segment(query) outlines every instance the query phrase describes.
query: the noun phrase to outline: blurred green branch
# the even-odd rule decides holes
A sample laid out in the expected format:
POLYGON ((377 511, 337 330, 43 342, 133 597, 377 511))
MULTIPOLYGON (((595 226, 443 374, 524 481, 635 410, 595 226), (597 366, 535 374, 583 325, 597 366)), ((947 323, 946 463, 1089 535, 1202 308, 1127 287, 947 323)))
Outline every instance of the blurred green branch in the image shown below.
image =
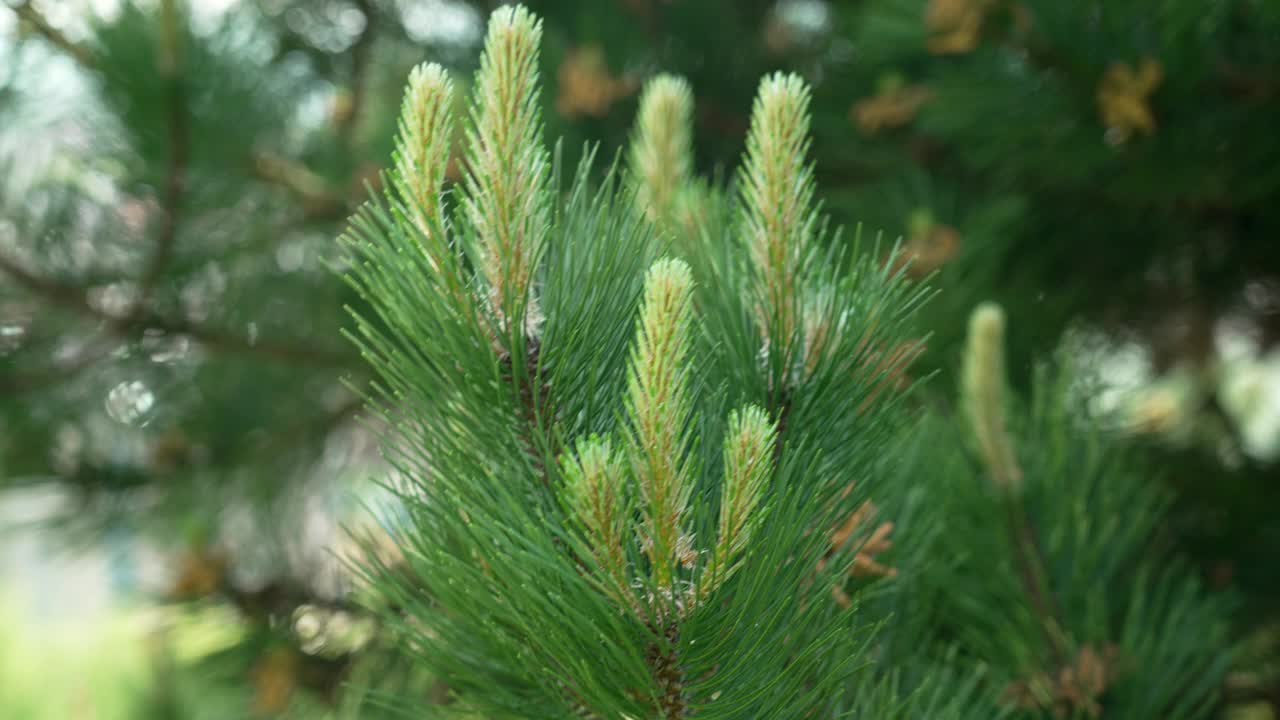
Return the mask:
POLYGON ((109 354, 112 348, 99 342, 94 342, 95 347, 81 351, 76 357, 69 361, 38 370, 13 373, 0 381, 0 392, 11 394, 36 391, 53 385, 66 382, 69 378, 87 370, 109 354))
POLYGON ((300 163, 270 151, 262 150, 253 155, 252 174, 262 181, 279 186, 300 200, 307 217, 313 219, 340 218, 348 211, 347 204, 326 179, 300 163))
POLYGON ((114 316, 95 307, 88 301, 86 288, 38 276, 10 258, 0 255, 0 270, 24 287, 56 305, 72 312, 101 321, 110 330, 118 336, 133 337, 148 329, 157 329, 169 334, 185 335, 215 352, 256 355, 284 362, 295 362, 313 366, 330 367, 352 367, 357 359, 349 353, 281 341, 252 339, 220 329, 197 324, 188 320, 162 316, 148 309, 141 302, 126 316, 114 316))
POLYGON ((139 282, 140 291, 137 306, 140 310, 149 300, 157 282, 161 279, 173 255, 177 237, 182 201, 186 183, 186 169, 189 153, 189 122, 183 80, 176 0, 165 0, 163 6, 160 47, 160 72, 169 85, 167 96, 167 117, 168 157, 161 208, 163 217, 154 252, 139 282))
POLYGON ((367 95, 367 74, 372 47, 375 36, 375 21, 376 9, 371 0, 356 0, 355 5, 365 19, 365 24, 349 51, 352 65, 350 84, 350 109, 339 121, 339 135, 345 151, 350 152, 353 139, 353 129, 357 126, 367 95))
POLYGON ((15 4, 9 4, 8 7, 15 12, 19 19, 25 22, 49 43, 63 51, 78 63, 87 68, 92 68, 96 66, 96 59, 88 49, 70 39, 60 30, 52 25, 44 15, 31 4, 30 0, 20 0, 15 4))

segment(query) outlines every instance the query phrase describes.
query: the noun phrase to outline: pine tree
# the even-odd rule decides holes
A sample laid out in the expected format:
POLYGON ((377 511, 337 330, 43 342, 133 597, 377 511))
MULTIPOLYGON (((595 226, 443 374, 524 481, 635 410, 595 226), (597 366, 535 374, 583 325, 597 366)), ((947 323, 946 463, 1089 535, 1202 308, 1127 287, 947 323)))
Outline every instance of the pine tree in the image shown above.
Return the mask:
POLYGON ((923 292, 873 255, 826 252, 808 158, 809 88, 797 75, 769 75, 761 82, 736 189, 703 188, 687 223, 676 219, 673 204, 688 188, 686 85, 660 76, 644 91, 627 172, 614 168, 593 184, 589 151, 560 199, 537 132, 539 20, 519 6, 493 13, 472 101, 467 170, 457 198, 442 196, 438 127, 411 121, 419 106, 445 104, 441 68, 426 65, 410 77, 399 157, 437 158, 436 164, 398 165, 389 193, 357 214, 348 237, 348 278, 372 311, 356 314, 355 340, 378 374, 374 402, 408 516, 395 535, 404 562, 365 564, 373 593, 383 597, 415 658, 447 681, 456 709, 489 717, 957 717, 1097 717, 1203 717, 1216 698, 1227 657, 1223 609, 1177 567, 1156 570, 1142 549, 1154 532, 1162 503, 1071 414, 1063 386, 1045 386, 1044 410, 1009 417, 1005 386, 1002 313, 988 306, 975 312, 965 370, 966 434, 955 431, 957 418, 910 412, 892 381, 910 353, 888 351, 905 343, 923 292), (903 453, 920 463, 914 485, 901 475, 903 453))
MULTIPOLYGON (((330 555, 343 536, 337 524, 353 518, 353 477, 375 457, 368 437, 357 429, 358 389, 367 375, 356 352, 339 335, 350 294, 324 263, 343 219, 365 191, 360 177, 387 157, 379 87, 362 81, 389 73, 402 83, 394 44, 385 57, 369 58, 369 42, 391 28, 364 4, 370 24, 338 52, 314 47, 304 61, 288 49, 284 23, 246 7, 211 17, 202 3, 128 3, 77 25, 50 3, 13 2, 0 9, 4 26, 0 83, 0 329, 0 485, 6 499, 26 493, 54 501, 44 523, 55 565, 63 553, 106 547, 114 584, 127 608, 142 605, 171 625, 106 667, 142 662, 155 665, 148 687, 113 689, 128 700, 128 717, 230 717, 284 711, 372 716, 373 706, 345 686, 431 682, 387 661, 392 654, 352 595, 350 579, 330 555), (336 85, 351 104, 315 121, 296 108, 336 85), (175 648, 194 636, 224 640, 195 658, 175 648), (147 567, 151 555, 161 555, 161 568, 147 567)), ((78 699, 51 697, 41 704, 59 717, 78 699)), ((49 602, 50 587, 35 587, 36 603, 49 602)))

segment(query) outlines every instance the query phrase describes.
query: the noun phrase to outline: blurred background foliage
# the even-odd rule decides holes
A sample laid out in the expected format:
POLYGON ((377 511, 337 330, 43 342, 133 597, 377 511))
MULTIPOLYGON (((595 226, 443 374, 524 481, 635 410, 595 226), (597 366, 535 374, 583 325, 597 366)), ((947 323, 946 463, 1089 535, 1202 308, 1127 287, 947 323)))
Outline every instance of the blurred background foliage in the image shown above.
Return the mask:
MULTIPOLYGON (((0 474, 4 585, 20 628, 55 625, 96 612, 110 618, 79 644, 82 656, 110 646, 111 662, 77 675, 85 703, 46 717, 373 717, 369 677, 427 694, 442 690, 394 660, 354 596, 342 523, 370 524, 360 502, 377 502, 375 441, 355 417, 367 370, 339 332, 354 297, 329 269, 335 236, 388 164, 403 81, 412 65, 429 59, 449 66, 464 86, 477 61, 484 19, 497 3, 444 0, 4 0, 0 18, 0 474), (106 672, 120 697, 91 699, 106 672)), ((1280 243, 1280 3, 1258 0, 559 0, 527 3, 545 20, 545 118, 570 168, 587 143, 600 143, 607 158, 627 142, 642 81, 661 70, 685 75, 696 91, 696 163, 703 174, 723 177, 739 155, 758 78, 771 69, 797 70, 814 85, 814 157, 824 207, 838 225, 861 226, 861 251, 885 254, 900 242, 910 275, 939 289, 918 327, 928 349, 912 362, 926 403, 949 402, 967 313, 981 299, 998 299, 1011 313, 1010 366, 1017 382, 1029 383, 1035 359, 1066 351, 1102 376, 1090 399, 1151 463, 1178 498, 1168 535, 1211 582, 1243 599, 1237 630, 1248 648, 1232 681, 1242 707, 1280 706, 1280 481, 1280 243)), ((32 637, 0 636, 0 715, 40 717, 30 669, 32 637)))

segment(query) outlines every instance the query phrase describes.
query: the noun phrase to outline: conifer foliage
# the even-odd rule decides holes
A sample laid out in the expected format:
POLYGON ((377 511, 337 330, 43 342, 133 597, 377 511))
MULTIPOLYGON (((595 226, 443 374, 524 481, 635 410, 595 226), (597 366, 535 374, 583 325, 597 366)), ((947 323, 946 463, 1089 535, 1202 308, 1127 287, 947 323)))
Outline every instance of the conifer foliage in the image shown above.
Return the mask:
MULTIPOLYGON (((733 189, 702 185, 690 174, 691 91, 680 78, 657 77, 644 89, 626 168, 593 175, 593 154, 568 174, 540 137, 537 17, 517 5, 492 14, 468 119, 465 177, 454 192, 444 192, 451 86, 442 68, 428 64, 411 73, 390 189, 351 220, 345 275, 364 301, 351 334, 379 378, 369 400, 382 425, 404 519, 394 530, 402 561, 367 560, 362 568, 410 656, 448 683, 449 703, 434 710, 500 718, 779 718, 1204 717, 1223 671, 1222 610, 1176 567, 1151 566, 1146 553, 1162 503, 1070 410, 1069 384, 1045 382, 1030 412, 1017 412, 1004 387, 1002 313, 986 306, 974 314, 962 418, 911 408, 900 384, 911 318, 926 292, 903 282, 899 264, 852 251, 820 221, 809 158, 809 89, 797 75, 773 74, 760 82, 742 168, 733 189)), ((416 698, 400 698, 414 713, 431 709, 416 698)))
MULTIPOLYGON (((471 0, 241 0, 232 4, 153 0, 106 3, 80 28, 58 0, 6 0, 0 113, 0 489, 47 486, 63 496, 60 537, 115 544, 122 528, 169 555, 174 575, 156 581, 175 642, 157 642, 153 679, 134 695, 127 717, 206 718, 840 718, 933 720, 1222 718, 1230 694, 1274 698, 1268 666, 1236 656, 1230 638, 1266 616, 1271 506, 1215 475, 1183 489, 1176 517, 1158 476, 1091 412, 1094 380, 1065 357, 1028 359, 1057 341, 1066 322, 1149 300, 1139 287, 1222 314, 1272 318, 1271 257, 1243 240, 1277 225, 1266 199, 1277 178, 1254 146, 1267 135, 1277 12, 1258 0, 1174 4, 976 0, 535 2, 530 10, 471 0), (1169 550, 1191 521, 1234 541, 1215 585, 1232 572, 1254 607, 1238 616, 1169 550), (345 501, 378 474, 393 497, 346 573, 327 554, 339 522, 375 526, 345 501), (1124 292, 1065 294, 1051 289, 1066 268, 1089 267, 1124 292), (902 242, 864 241, 829 227, 825 208, 902 242), (211 617, 227 643, 188 658, 185 641, 211 617), (84 86, 69 107, 55 110, 62 74, 84 86), (379 433, 390 470, 376 460, 369 435, 379 433), (728 164, 727 184, 697 171, 728 164)), ((1267 415, 1257 376, 1194 402, 1267 415)), ((1185 410, 1156 393, 1146 425, 1178 426, 1185 410)), ((27 716, 0 692, 0 716, 27 716)))
MULTIPOLYGON (((565 193, 553 192, 556 176, 536 130, 538 21, 516 7, 493 14, 475 91, 466 177, 456 211, 439 202, 439 166, 417 166, 405 159, 442 157, 430 147, 448 139, 419 117, 430 93, 446 93, 439 68, 416 70, 408 92, 394 193, 363 210, 352 223, 350 279, 374 312, 357 317, 356 340, 383 379, 374 403, 389 420, 388 450, 406 479, 401 495, 408 509, 406 568, 369 568, 377 585, 410 620, 405 631, 462 700, 479 711, 521 717, 563 717, 583 710, 602 717, 799 717, 840 707, 866 637, 859 618, 831 602, 830 589, 853 561, 851 547, 823 565, 827 537, 814 529, 831 527, 861 499, 844 491, 872 459, 871 443, 844 443, 833 434, 859 420, 874 423, 889 397, 870 398, 879 368, 859 361, 871 345, 890 342, 911 296, 879 267, 811 273, 803 262, 815 231, 812 185, 804 158, 807 90, 796 76, 766 78, 756 112, 760 126, 743 177, 753 178, 730 225, 702 228, 708 250, 699 258, 662 257, 665 240, 644 211, 657 193, 633 190, 631 182, 684 176, 678 128, 666 139, 640 133, 632 157, 653 166, 647 177, 612 174, 594 189, 584 165, 565 193), (828 327, 827 341, 810 347, 811 373, 791 372, 803 290, 829 293, 834 299, 813 311, 813 324, 828 327), (836 410, 824 387, 864 401, 858 413, 836 410), (724 247, 736 226, 754 229, 744 249, 724 247), (701 292, 694 264, 719 272, 701 292), (880 309, 878 328, 852 310, 880 309), (718 265, 724 251, 749 261, 718 265), (819 448, 844 444, 825 461, 819 448), (671 142, 675 152, 645 151, 671 142)), ((681 96, 679 81, 669 80, 646 93, 655 102, 681 96)))

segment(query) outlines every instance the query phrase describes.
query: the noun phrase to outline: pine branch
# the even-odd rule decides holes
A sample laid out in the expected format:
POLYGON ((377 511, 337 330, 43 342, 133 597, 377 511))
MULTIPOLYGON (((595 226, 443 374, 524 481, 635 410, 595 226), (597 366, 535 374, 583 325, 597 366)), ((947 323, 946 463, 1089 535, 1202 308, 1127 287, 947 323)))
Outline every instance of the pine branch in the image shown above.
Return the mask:
POLYGON ((673 624, 665 629, 662 641, 656 641, 648 648, 646 659, 652 668, 658 691, 658 708, 660 720, 682 720, 688 715, 688 706, 685 697, 685 682, 684 673, 680 666, 677 651, 680 633, 677 625, 673 624))
POLYGON ((445 263, 449 248, 446 238, 434 236, 448 232, 444 208, 444 188, 453 138, 453 85, 444 68, 433 63, 418 66, 411 71, 400 115, 394 162, 396 171, 394 183, 424 238, 429 261, 437 271, 445 263))
POLYGON ((68 362, 37 371, 14 373, 0 381, 0 393, 13 394, 36 392, 52 386, 64 383, 92 367, 108 355, 111 347, 83 351, 75 358, 68 362))
POLYGON ((804 270, 811 250, 816 218, 812 169, 805 158, 809 143, 809 113, 810 89, 799 76, 779 73, 762 79, 753 109, 745 161, 740 174, 741 222, 757 277, 761 306, 758 310, 761 325, 782 360, 781 367, 789 365, 792 341, 797 331, 797 302, 801 274, 804 270))
POLYGON ((1064 667, 1070 655, 1058 629, 1062 627, 1062 613, 1051 593, 1046 593, 1045 580, 1048 564, 1031 519, 1020 501, 1022 476, 1007 424, 1005 389, 1006 381, 1004 351, 1005 317, 1002 308, 992 303, 985 303, 974 310, 971 318, 963 368, 963 403, 985 467, 1006 508, 1006 522, 1023 588, 1039 620, 1056 667, 1064 667))
POLYGON ((1021 582, 1024 590, 1040 623, 1054 668, 1066 667, 1069 656, 1069 652, 1060 633, 1062 613, 1051 593, 1046 593, 1044 580, 1047 561, 1031 521, 1020 504, 1005 497, 1007 508, 1007 524, 1021 582))
POLYGON ((692 139, 693 93, 684 78, 663 74, 647 82, 641 97, 629 153, 631 170, 637 183, 638 201, 652 220, 667 224, 672 219, 677 195, 692 179, 692 139))
POLYGON ((593 436, 587 440, 579 441, 572 455, 567 455, 562 464, 565 488, 572 511, 588 537, 591 552, 606 578, 608 591, 624 607, 635 607, 634 598, 629 588, 625 547, 626 513, 623 481, 625 477, 623 464, 608 440, 593 436))
POLYGON ((1276 78, 1280 76, 1276 69, 1266 69, 1248 68, 1236 63, 1224 60, 1217 63, 1216 70, 1224 85, 1232 92, 1249 99, 1257 101, 1269 100, 1280 93, 1280 82, 1276 78))
POLYGON ((317 367, 348 368, 354 366, 357 359, 346 353, 340 353, 321 348, 270 340, 252 339, 219 329, 197 324, 184 320, 149 314, 140 317, 126 328, 133 334, 147 328, 159 329, 171 334, 185 335, 214 351, 232 354, 256 355, 283 362, 296 362, 317 367))
POLYGON ((350 154, 354 138, 354 130, 358 125, 358 121, 366 103, 368 80, 368 70, 372 46, 375 39, 376 8, 371 0, 356 0, 355 5, 365 18, 365 24, 349 51, 352 65, 351 73, 349 110, 343 114, 338 130, 341 144, 346 152, 350 154))
POLYGON ((548 467, 560 453, 554 433, 544 435, 541 429, 546 421, 555 417, 555 412, 551 402, 549 389, 539 378, 541 341, 535 338, 528 341, 526 347, 526 361, 523 368, 518 369, 513 365, 515 355, 505 355, 502 359, 503 380, 510 385, 517 395, 520 426, 517 431, 526 452, 532 460, 535 473, 544 487, 550 490, 551 480, 548 474, 548 467))
POLYGON ((962 377, 964 394, 964 404, 973 434, 994 484, 1001 490, 1016 494, 1020 488, 1022 472, 1018 465, 1009 434, 1005 414, 1005 387, 1004 346, 1005 318, 1003 310, 994 304, 988 303, 977 307, 971 317, 962 377))
POLYGON ((189 116, 182 73, 180 15, 176 0, 163 0, 161 7, 160 41, 158 51, 158 68, 160 77, 168 84, 167 103, 167 132, 168 158, 161 202, 161 226, 152 256, 139 281, 137 310, 141 311, 149 301, 156 286, 167 269, 175 251, 185 188, 189 150, 189 116))
POLYGON ((743 410, 730 412, 724 447, 724 478, 721 490, 721 505, 716 543, 708 566, 704 569, 699 594, 704 600, 736 571, 739 557, 747 550, 759 520, 758 507, 763 499, 765 486, 774 469, 777 440, 777 430, 764 411, 757 407, 749 406, 743 410))
POLYGON ((70 57, 83 67, 87 69, 95 69, 97 65, 97 60, 87 48, 71 40, 60 30, 51 24, 45 16, 28 0, 19 0, 18 4, 9 6, 21 20, 26 22, 49 43, 70 57))
POLYGON ((262 150, 253 154, 251 173, 260 180, 281 187, 300 201, 308 218, 315 219, 328 219, 342 217, 348 209, 348 204, 339 193, 332 189, 324 178, 305 166, 271 151, 262 150))
MULTIPOLYGON (((308 219, 327 220, 345 217, 353 202, 336 189, 323 177, 304 165, 268 150, 261 150, 253 154, 251 171, 259 179, 282 187, 301 201, 308 219)), ((367 104, 369 67, 377 31, 377 9, 372 0, 357 0, 356 5, 365 18, 365 25, 348 51, 351 62, 349 95, 342 111, 336 114, 335 123, 342 152, 347 159, 352 159, 355 130, 367 104)), ((327 54, 308 44, 291 31, 285 31, 285 38, 294 42, 283 43, 281 53, 288 51, 295 43, 306 52, 326 58, 327 54)), ((355 188, 356 193, 363 193, 363 186, 355 188)))
POLYGON ((1269 683, 1252 676, 1243 674, 1234 676, 1227 676, 1221 705, 1228 707, 1264 702, 1268 703, 1274 708, 1280 709, 1280 683, 1273 680, 1269 683))
POLYGON ((89 304, 83 288, 40 277, 29 271, 16 261, 0 254, 0 269, 25 288, 64 308, 91 315, 99 315, 98 311, 89 304))
POLYGON ((126 316, 112 315, 97 308, 89 301, 86 288, 38 276, 10 258, 0 255, 0 270, 24 287, 55 305, 72 312, 101 322, 111 332, 122 338, 135 338, 147 329, 158 329, 170 334, 185 335, 212 351, 233 354, 256 355, 284 362, 295 362, 317 367, 347 368, 355 366, 358 359, 346 353, 337 353, 324 349, 271 340, 254 340, 216 328, 200 325, 184 319, 164 317, 139 306, 126 316))
POLYGON ((519 323, 524 334, 533 336, 540 321, 538 305, 529 290, 549 220, 550 158, 541 138, 542 126, 539 104, 538 56, 542 33, 542 22, 520 5, 496 10, 490 19, 480 69, 476 76, 471 128, 468 133, 467 171, 463 206, 477 234, 481 271, 489 286, 491 309, 509 332, 519 323))
POLYGON ((689 268, 683 261, 664 259, 654 263, 646 278, 642 308, 638 320, 628 379, 627 415, 634 433, 631 450, 643 501, 647 535, 645 541, 656 586, 661 592, 674 591, 673 569, 681 533, 681 521, 686 511, 692 487, 684 458, 686 429, 691 417, 686 362, 690 350, 692 329, 692 279, 689 268))

